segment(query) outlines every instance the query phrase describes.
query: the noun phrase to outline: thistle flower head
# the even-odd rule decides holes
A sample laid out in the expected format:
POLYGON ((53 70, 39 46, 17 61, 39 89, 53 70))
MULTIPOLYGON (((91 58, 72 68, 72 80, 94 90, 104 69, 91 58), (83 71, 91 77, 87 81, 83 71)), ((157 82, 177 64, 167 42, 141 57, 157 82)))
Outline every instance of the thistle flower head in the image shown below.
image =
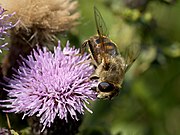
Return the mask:
POLYGON ((70 115, 73 119, 77 120, 77 113, 84 114, 85 109, 91 112, 91 110, 85 105, 89 104, 89 100, 96 100, 96 93, 91 90, 92 85, 96 83, 95 82, 88 80, 93 71, 93 67, 86 61, 89 56, 87 55, 79 55, 79 50, 74 48, 69 47, 69 43, 67 43, 66 47, 62 50, 59 43, 58 47, 54 47, 54 53, 50 52, 45 48, 41 49, 37 48, 37 51, 33 50, 32 54, 27 57, 17 71, 17 74, 13 76, 13 78, 9 80, 9 86, 12 90, 7 90, 8 92, 9 99, 2 102, 9 103, 3 106, 10 109, 6 112, 24 113, 24 116, 30 116, 35 115, 40 118, 40 121, 44 126, 43 130, 46 126, 50 127, 56 116, 67 121, 67 117, 70 113, 70 115))
POLYGON ((4 128, 0 128, 0 135, 11 135, 10 131, 8 129, 4 128))
POLYGON ((15 26, 16 25, 12 24, 13 23, 9 21, 9 18, 13 15, 14 15, 14 13, 12 14, 4 14, 5 10, 0 6, 0 52, 1 54, 1 49, 5 47, 7 44, 8 43, 5 43, 1 44, 1 41, 2 43, 5 39, 5 35, 6 37, 8 35, 7 30, 8 30, 15 26))

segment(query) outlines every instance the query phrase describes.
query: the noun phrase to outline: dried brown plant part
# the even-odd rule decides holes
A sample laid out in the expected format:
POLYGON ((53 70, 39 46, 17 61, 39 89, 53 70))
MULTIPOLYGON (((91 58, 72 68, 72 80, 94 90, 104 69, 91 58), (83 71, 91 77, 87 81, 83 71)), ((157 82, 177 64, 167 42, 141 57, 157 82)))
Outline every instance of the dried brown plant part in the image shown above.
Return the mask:
POLYGON ((35 27, 48 30, 51 32, 57 32, 64 31, 68 30, 77 24, 77 20, 80 16, 78 12, 76 12, 78 4, 77 1, 65 0, 16 0, 17 1, 11 0, 1 0, 0 4, 11 13, 12 12, 16 12, 16 14, 12 21, 16 22, 18 17, 18 20, 19 18, 21 23, 15 28, 17 29, 26 27, 27 28, 35 27))
POLYGON ((60 32, 68 31, 73 27, 77 25, 78 23, 77 21, 80 15, 77 11, 78 1, 66 0, 15 0, 17 1, 11 0, 1 0, 0 4, 10 13, 15 12, 17 13, 14 16, 11 21, 16 23, 18 19, 19 21, 18 25, 11 31, 11 41, 9 49, 9 51, 6 57, 3 61, 2 70, 4 75, 12 76, 11 75, 13 71, 12 68, 18 68, 18 64, 19 65, 16 60, 21 61, 20 55, 24 57, 26 57, 36 45, 42 46, 52 44, 57 41, 55 34, 59 33, 60 32))

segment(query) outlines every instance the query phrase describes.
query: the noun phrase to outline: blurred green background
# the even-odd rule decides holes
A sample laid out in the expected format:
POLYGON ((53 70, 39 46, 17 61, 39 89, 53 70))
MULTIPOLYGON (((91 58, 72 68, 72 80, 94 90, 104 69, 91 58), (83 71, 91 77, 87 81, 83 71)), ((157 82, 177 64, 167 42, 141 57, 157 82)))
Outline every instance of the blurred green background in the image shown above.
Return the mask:
MULTIPOLYGON (((117 45, 120 48, 130 44, 134 44, 139 43, 142 47, 140 55, 132 67, 127 73, 120 95, 112 100, 98 100, 92 103, 93 114, 86 113, 83 122, 81 126, 79 135, 158 135, 180 135, 180 15, 179 17, 180 9, 180 1, 170 0, 91 0, 87 1, 83 0, 79 0, 79 8, 81 15, 78 26, 72 29, 72 31, 65 36, 59 38, 64 42, 68 39, 72 45, 80 45, 83 41, 96 34, 96 28, 94 18, 93 9, 94 5, 98 8, 102 15, 109 31, 109 36, 117 45)), ((0 120, 0 126, 3 120, 0 120)))
POLYGON ((80 0, 79 5, 81 12, 81 18, 79 27, 72 32, 75 37, 82 43, 83 41, 96 33, 96 29, 94 21, 93 9, 94 5, 99 9, 109 30, 109 37, 120 47, 128 44, 132 44, 137 42, 141 44, 142 48, 140 56, 129 71, 127 72, 123 87, 119 96, 110 101, 102 100, 95 101, 92 106, 94 114, 87 113, 81 127, 81 134, 90 135, 171 135, 180 135, 180 15, 179 17, 180 9, 180 2, 171 0, 111 0, 104 0, 88 1, 80 0))

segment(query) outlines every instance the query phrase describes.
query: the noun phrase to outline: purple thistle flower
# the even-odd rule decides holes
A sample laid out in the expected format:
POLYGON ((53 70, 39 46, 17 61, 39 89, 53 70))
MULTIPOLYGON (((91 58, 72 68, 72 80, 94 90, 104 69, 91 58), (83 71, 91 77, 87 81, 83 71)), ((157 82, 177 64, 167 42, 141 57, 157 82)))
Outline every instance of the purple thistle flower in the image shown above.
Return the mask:
POLYGON ((19 135, 17 132, 11 129, 11 130, 5 128, 1 128, 0 126, 0 135, 19 135))
POLYGON ((4 128, 0 128, 0 135, 11 135, 10 131, 8 129, 4 128))
POLYGON ((56 116, 67 121, 68 113, 73 119, 78 120, 76 113, 84 114, 85 109, 92 113, 92 111, 85 104, 89 104, 89 100, 96 100, 96 93, 90 88, 97 83, 89 80, 90 75, 92 74, 94 70, 92 66, 87 61, 89 56, 85 54, 83 55, 79 55, 79 49, 69 47, 69 42, 67 42, 66 47, 62 50, 59 43, 58 47, 54 47, 54 53, 50 52, 45 48, 41 49, 37 48, 37 51, 33 50, 32 54, 28 56, 28 59, 23 59, 23 64, 19 68, 16 75, 13 75, 13 78, 8 80, 9 82, 9 86, 11 90, 7 90, 10 99, 2 101, 0 101, 8 104, 2 106, 10 109, 5 112, 25 113, 23 117, 35 115, 40 118, 40 122, 44 125, 42 132, 46 126, 50 127, 54 120, 56 116))
MULTIPOLYGON (((7 30, 8 30, 15 26, 17 23, 15 24, 11 24, 13 23, 9 21, 9 18, 15 14, 16 13, 9 14, 5 14, 3 13, 7 10, 4 10, 0 5, 0 42, 2 41, 6 40, 5 39, 5 35, 6 37, 8 35, 7 30)), ((1 46, 1 42, 0 45, 0 53, 2 53, 1 49, 5 47, 8 43, 3 43, 1 46)))

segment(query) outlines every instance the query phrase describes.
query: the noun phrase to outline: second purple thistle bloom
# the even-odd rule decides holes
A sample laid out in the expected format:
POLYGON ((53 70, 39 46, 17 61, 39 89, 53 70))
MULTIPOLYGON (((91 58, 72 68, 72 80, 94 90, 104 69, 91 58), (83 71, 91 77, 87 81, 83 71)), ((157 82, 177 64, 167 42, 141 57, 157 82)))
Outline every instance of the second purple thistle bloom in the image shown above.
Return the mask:
POLYGON ((17 71, 17 74, 13 76, 13 78, 9 80, 9 85, 8 87, 12 90, 7 90, 9 98, 8 100, 2 101, 7 104, 2 105, 7 108, 6 112, 24 113, 24 117, 29 116, 35 115, 40 118, 40 121, 44 126, 43 130, 47 125, 49 128, 54 121, 55 117, 59 117, 61 119, 65 119, 68 123, 67 119, 68 113, 74 119, 78 120, 76 113, 84 114, 85 109, 92 112, 86 105, 89 104, 89 100, 96 100, 96 93, 90 89, 97 83, 89 80, 90 75, 92 74, 94 70, 92 66, 87 61, 89 57, 88 55, 79 55, 80 50, 73 47, 69 47, 68 41, 65 48, 61 50, 60 44, 54 48, 54 53, 50 52, 45 48, 41 49, 33 50, 32 54, 28 56, 28 58, 22 60, 24 61, 17 71))
POLYGON ((0 7, 0 53, 3 51, 1 49, 5 47, 8 43, 1 43, 4 42, 5 38, 5 36, 9 35, 8 34, 7 31, 15 26, 17 23, 16 24, 12 24, 12 21, 11 23, 9 19, 16 13, 8 14, 4 14, 6 10, 5 9, 1 7, 1 4, 0 7))

